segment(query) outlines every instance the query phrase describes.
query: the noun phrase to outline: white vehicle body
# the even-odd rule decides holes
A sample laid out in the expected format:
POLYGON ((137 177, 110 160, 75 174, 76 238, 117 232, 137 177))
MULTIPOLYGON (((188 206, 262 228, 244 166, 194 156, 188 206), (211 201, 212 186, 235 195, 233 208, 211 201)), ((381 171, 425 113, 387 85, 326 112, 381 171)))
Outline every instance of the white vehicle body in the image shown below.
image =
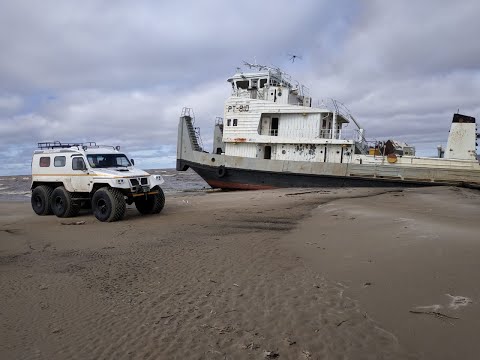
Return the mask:
POLYGON ((130 161, 127 166, 96 167, 88 161, 88 155, 105 155, 109 154, 120 155, 124 155, 128 159, 124 154, 112 147, 106 147, 84 148, 79 146, 75 147, 36 150, 33 155, 32 168, 32 189, 36 184, 43 183, 62 183, 67 191, 75 193, 91 193, 97 185, 107 185, 113 188, 118 188, 133 195, 140 194, 151 189, 156 186, 160 186, 164 181, 160 175, 152 175, 142 170, 135 168, 130 161), (78 169, 73 162, 78 162, 82 159, 86 169, 78 169), (48 166, 41 166, 41 161, 47 162, 44 158, 48 158, 48 166))
POLYGON ((126 204, 135 204, 140 213, 145 214, 159 213, 163 209, 165 197, 160 186, 164 181, 161 175, 152 175, 134 167, 134 162, 121 152, 119 147, 105 146, 99 146, 94 143, 77 144, 54 142, 38 143, 39 149, 34 151, 32 162, 32 208, 39 215, 47 215, 53 213, 60 217, 68 217, 77 215, 79 210, 90 204, 96 217, 101 221, 117 221, 124 217, 126 204))

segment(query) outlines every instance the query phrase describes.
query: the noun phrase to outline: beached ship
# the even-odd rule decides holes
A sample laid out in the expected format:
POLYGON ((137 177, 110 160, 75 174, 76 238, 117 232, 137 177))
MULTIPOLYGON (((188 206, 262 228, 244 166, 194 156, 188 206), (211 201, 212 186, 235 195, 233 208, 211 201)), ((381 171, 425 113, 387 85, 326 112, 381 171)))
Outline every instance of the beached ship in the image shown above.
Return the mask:
POLYGON ((225 101, 224 118, 217 118, 214 129, 213 152, 209 153, 203 149, 192 111, 186 108, 182 111, 179 123, 177 150, 177 170, 184 171, 192 167, 212 188, 235 189, 262 189, 279 187, 348 186, 417 186, 448 185, 480 187, 480 166, 476 153, 476 140, 478 136, 474 117, 454 113, 446 148, 438 148, 439 157, 415 157, 415 148, 393 140, 382 142, 370 142, 366 140, 363 128, 343 105, 333 99, 314 108, 306 88, 297 83, 293 83, 290 77, 277 68, 245 63, 251 68, 249 72, 239 72, 227 80, 232 86, 231 96, 225 101))

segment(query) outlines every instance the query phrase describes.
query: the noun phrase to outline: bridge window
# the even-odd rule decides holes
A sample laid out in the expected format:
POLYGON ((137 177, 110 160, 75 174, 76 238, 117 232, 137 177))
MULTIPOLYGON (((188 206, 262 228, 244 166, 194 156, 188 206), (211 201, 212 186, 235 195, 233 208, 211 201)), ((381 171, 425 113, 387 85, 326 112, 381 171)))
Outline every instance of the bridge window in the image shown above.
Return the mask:
POLYGON ((243 80, 245 81, 237 81, 236 83, 237 89, 248 89, 249 85, 249 81, 247 80, 243 80))
POLYGON ((237 126, 237 119, 233 119, 233 126, 237 126))
POLYGON ((231 119, 227 119, 227 126, 231 126, 231 119))
POLYGON ((267 79, 260 79, 259 87, 261 88, 265 87, 266 83, 267 83, 267 79))

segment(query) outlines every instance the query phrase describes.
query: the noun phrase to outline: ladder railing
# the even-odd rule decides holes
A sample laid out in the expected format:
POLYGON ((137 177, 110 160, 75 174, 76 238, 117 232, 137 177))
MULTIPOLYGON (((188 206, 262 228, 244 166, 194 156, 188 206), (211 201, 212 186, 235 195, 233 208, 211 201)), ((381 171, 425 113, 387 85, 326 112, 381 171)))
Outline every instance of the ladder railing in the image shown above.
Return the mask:
POLYGON ((192 146, 195 151, 203 151, 203 143, 200 136, 200 128, 195 126, 195 117, 192 108, 183 108, 181 116, 185 119, 185 123, 186 123, 189 136, 192 146))

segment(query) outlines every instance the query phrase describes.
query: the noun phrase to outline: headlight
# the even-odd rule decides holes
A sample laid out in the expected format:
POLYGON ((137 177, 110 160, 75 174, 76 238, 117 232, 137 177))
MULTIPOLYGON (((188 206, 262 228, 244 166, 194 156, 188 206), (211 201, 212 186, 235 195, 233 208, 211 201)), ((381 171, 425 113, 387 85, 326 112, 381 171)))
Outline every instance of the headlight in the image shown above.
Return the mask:
POLYGON ((123 184, 124 183, 124 179, 116 179, 117 184, 123 184))

